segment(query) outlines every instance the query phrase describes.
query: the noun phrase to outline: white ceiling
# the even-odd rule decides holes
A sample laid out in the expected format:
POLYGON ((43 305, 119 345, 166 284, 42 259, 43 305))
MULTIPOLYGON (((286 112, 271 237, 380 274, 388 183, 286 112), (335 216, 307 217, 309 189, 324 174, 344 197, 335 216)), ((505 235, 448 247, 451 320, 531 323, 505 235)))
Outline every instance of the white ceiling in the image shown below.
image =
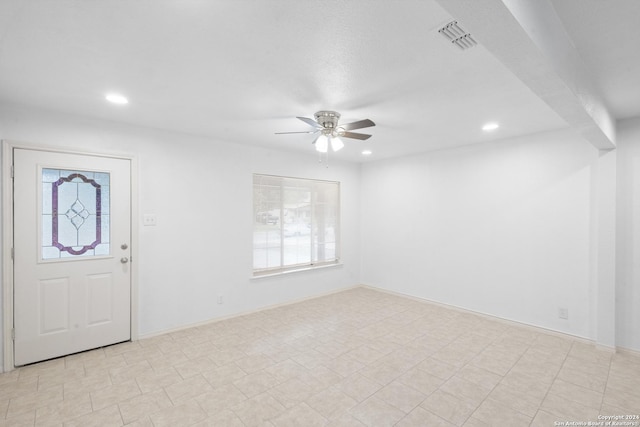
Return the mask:
MULTIPOLYGON (((309 128, 294 116, 312 117, 315 111, 328 108, 342 113, 341 123, 369 118, 378 126, 360 131, 374 134, 366 143, 352 140, 335 157, 352 161, 367 161, 533 133, 570 126, 560 115, 506 67, 481 43, 465 52, 447 42, 436 30, 455 18, 440 6, 466 0, 407 0, 392 2, 380 0, 136 0, 0 0, 0 102, 14 103, 104 119, 207 136, 225 141, 313 153, 311 135, 274 135, 279 131, 301 131, 309 128), (103 101, 105 92, 121 92, 131 100, 127 106, 114 106, 103 101), (502 126, 492 133, 482 132, 481 125, 494 120, 502 126), (365 146, 375 153, 367 159, 359 154, 365 146)), ((587 69, 586 73, 601 94, 610 113, 617 119, 640 115, 640 32, 640 0, 554 0, 550 2, 587 69)), ((499 35, 501 24, 488 18, 486 26, 499 35)), ((491 4, 499 0, 481 0, 491 4)))

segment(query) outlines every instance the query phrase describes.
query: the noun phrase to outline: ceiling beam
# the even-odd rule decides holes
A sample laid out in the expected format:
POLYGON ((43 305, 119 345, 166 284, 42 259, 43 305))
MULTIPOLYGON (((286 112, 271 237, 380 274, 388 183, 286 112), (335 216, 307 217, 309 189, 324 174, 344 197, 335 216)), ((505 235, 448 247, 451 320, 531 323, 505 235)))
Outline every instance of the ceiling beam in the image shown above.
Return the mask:
POLYGON ((607 109, 578 52, 574 46, 555 10, 549 0, 435 0, 446 10, 486 49, 493 55, 573 128, 598 149, 607 150, 615 148, 615 120, 607 109))

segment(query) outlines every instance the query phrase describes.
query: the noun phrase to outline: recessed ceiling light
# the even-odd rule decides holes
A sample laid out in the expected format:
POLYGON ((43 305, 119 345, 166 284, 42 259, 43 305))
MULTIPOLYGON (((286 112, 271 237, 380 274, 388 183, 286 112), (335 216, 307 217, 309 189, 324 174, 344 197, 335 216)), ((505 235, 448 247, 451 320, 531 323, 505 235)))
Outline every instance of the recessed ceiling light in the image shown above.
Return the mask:
POLYGON ((368 156, 372 154, 372 151, 370 150, 363 150, 361 154, 365 156, 368 156))
POLYGON ((498 128, 499 126, 497 123, 493 122, 492 123, 488 123, 483 126, 482 129, 484 131, 492 131, 498 128))
POLYGON ((115 93, 110 93, 105 96, 106 100, 112 103, 121 105, 128 104, 128 99, 122 95, 115 93))

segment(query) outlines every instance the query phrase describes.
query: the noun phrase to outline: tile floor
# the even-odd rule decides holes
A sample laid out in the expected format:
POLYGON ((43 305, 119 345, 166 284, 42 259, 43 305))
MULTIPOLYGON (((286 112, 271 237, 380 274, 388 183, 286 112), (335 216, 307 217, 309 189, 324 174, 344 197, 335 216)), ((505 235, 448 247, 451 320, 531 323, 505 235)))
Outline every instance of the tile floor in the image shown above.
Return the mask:
POLYGON ((555 426, 556 422, 597 420, 599 415, 640 415, 640 357, 601 351, 583 342, 365 288, 356 289, 135 342, 121 344, 17 369, 0 375, 0 426, 277 426, 347 426, 555 426))

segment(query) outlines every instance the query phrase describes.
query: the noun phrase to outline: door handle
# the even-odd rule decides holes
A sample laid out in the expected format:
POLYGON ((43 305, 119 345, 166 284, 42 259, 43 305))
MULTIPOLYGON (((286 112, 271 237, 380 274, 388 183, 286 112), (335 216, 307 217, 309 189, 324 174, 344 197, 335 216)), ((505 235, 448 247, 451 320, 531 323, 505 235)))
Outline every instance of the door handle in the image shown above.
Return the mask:
POLYGON ((126 264, 129 260, 127 257, 122 257, 120 261, 122 264, 126 264))

